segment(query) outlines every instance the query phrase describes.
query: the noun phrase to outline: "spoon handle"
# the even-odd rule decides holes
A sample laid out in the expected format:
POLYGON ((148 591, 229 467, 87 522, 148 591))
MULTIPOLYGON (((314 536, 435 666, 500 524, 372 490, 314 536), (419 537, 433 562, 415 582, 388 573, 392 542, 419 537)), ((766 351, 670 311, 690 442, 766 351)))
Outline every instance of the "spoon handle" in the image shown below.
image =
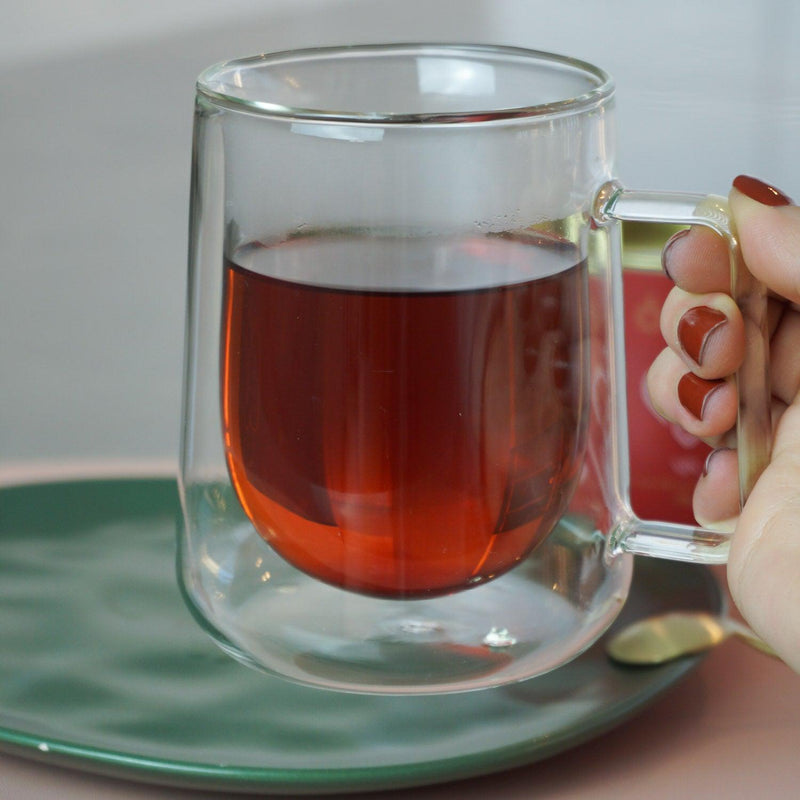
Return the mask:
POLYGON ((724 624, 729 633, 736 636, 750 646, 763 653, 774 658, 780 658, 773 648, 765 642, 747 626, 733 619, 727 619, 724 624))

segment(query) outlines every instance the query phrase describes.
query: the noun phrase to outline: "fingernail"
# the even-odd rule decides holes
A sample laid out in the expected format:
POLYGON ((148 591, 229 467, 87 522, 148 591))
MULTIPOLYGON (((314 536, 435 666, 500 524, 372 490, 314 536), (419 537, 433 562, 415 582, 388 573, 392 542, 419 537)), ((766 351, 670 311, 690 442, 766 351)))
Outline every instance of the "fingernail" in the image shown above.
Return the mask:
POLYGON ((673 280, 669 267, 669 253, 674 244, 688 234, 690 230, 689 228, 685 228, 672 235, 667 241, 662 249, 661 260, 662 269, 671 280, 673 280))
POLYGON ((723 380, 706 380, 690 372, 683 375, 678 384, 678 395, 681 405, 698 420, 702 420, 706 405, 710 396, 725 384, 723 380))
POLYGON ((705 460, 702 472, 702 476, 705 477, 709 474, 710 468, 711 463, 715 456, 722 452, 728 452, 732 448, 723 447, 717 448, 710 451, 705 460))
POLYGON ((736 517, 727 519, 710 521, 708 520, 698 520, 702 527, 715 532, 724 533, 733 533, 736 527, 737 519, 736 517))
POLYGON ((781 206, 792 205, 793 201, 781 191, 754 177, 745 175, 738 175, 733 182, 733 187, 750 198, 762 204, 769 206, 781 206))
POLYGON ((698 365, 702 365, 706 347, 715 332, 728 321, 722 312, 707 306, 699 306, 688 310, 680 319, 678 325, 678 338, 684 352, 698 365))

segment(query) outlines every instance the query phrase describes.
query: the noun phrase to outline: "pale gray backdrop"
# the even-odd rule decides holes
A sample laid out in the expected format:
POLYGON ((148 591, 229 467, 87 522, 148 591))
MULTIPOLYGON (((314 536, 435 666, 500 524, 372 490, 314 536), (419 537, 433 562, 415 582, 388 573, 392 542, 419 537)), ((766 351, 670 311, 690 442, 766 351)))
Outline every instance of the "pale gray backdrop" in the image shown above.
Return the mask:
POLYGON ((93 470, 98 463, 133 461, 142 469, 172 470, 176 462, 183 325, 187 210, 193 85, 199 70, 215 61, 260 51, 321 44, 411 40, 479 41, 520 45, 570 54, 599 64, 613 73, 618 87, 619 175, 629 186, 724 193, 737 172, 755 173, 800 198, 800 5, 791 0, 674 0, 658 3, 628 0, 239 0, 30 0, 5 6, 0 35, 0 479, 71 467, 93 470))

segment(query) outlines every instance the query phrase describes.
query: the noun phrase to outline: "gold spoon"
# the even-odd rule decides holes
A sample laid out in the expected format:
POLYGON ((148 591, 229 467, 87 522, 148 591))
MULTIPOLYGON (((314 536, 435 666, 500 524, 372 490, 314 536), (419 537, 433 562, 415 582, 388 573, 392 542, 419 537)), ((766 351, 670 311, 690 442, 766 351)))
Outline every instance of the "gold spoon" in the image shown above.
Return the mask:
POLYGON ((772 657, 778 657, 776 653, 751 630, 746 626, 733 619, 700 612, 671 612, 650 617, 631 624, 610 638, 606 646, 607 654, 617 662, 634 665, 658 665, 685 655, 700 653, 720 644, 735 635, 752 647, 772 657))

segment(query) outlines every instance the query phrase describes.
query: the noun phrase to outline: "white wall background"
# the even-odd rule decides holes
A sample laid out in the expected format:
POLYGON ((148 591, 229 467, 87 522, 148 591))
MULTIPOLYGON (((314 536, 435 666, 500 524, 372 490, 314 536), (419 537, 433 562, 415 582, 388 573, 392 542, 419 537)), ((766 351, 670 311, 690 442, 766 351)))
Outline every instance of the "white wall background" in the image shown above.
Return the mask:
POLYGON ((186 234, 193 83, 201 68, 222 59, 269 50, 322 44, 416 39, 507 43, 572 54, 603 66, 615 76, 618 89, 619 143, 618 175, 630 186, 725 193, 734 174, 754 173, 800 198, 800 5, 792 0, 676 0, 658 3, 623 0, 175 0, 30 0, 5 6, 0 39, 0 478, 47 465, 126 458, 169 468, 176 463, 183 326, 186 234))

